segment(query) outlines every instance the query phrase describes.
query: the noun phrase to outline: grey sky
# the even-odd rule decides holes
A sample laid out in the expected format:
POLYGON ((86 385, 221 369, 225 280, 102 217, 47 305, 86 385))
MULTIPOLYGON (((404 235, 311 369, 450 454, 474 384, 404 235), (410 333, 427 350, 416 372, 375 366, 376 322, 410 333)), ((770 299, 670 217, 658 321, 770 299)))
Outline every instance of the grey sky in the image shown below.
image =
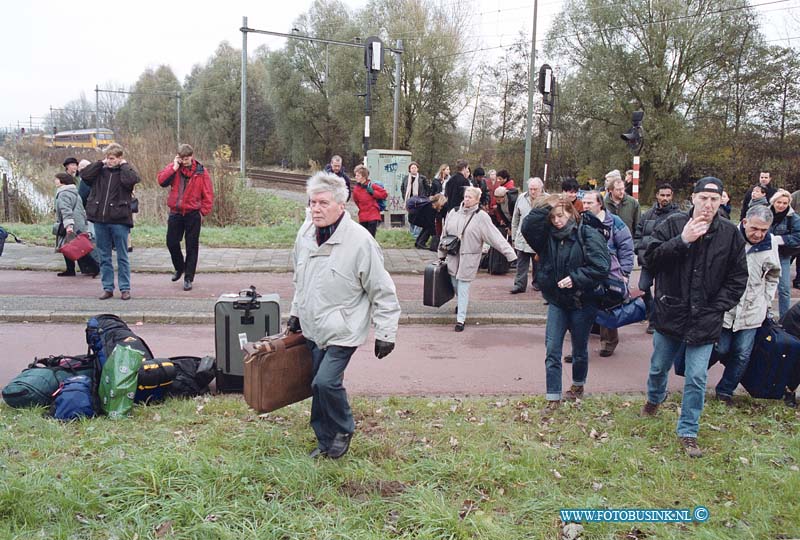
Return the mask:
MULTIPOLYGON (((21 2, 2 0, 3 5, 0 26, 3 30, 3 43, 0 55, 0 127, 28 124, 30 115, 41 116, 71 100, 79 98, 82 91, 93 102, 95 85, 131 86, 145 69, 163 64, 170 65, 181 82, 195 64, 205 62, 221 41, 228 40, 237 48, 241 46, 240 26, 244 15, 248 16, 250 27, 289 32, 295 18, 309 9, 312 0, 276 1, 249 1, 241 0, 178 2, 146 0, 119 3, 119 9, 105 8, 103 2, 40 0, 21 2)), ((531 31, 533 0, 474 0, 475 14, 465 31, 471 38, 471 49, 509 44, 521 30, 531 31)), ((800 0, 757 8, 763 13, 765 34, 772 37, 793 36, 790 26, 798 28, 796 17, 800 11, 800 0)), ((540 49, 546 31, 562 4, 562 0, 540 0, 537 42, 540 49)), ((283 47, 284 39, 250 34, 249 49, 265 44, 274 49, 283 47)), ((367 0, 343 0, 354 9, 363 7, 367 0)), ((493 50, 479 54, 491 57, 493 50)), ((446 4, 454 0, 439 0, 446 4)))

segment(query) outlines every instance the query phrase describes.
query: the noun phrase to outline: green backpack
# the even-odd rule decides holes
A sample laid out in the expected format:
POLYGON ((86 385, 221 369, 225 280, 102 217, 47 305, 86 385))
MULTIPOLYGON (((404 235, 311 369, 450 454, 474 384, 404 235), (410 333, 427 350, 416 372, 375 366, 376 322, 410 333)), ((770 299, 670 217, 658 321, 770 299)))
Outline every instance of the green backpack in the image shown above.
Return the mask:
POLYGON ((103 367, 98 392, 101 408, 110 418, 122 418, 130 416, 132 410, 137 387, 138 372, 144 356, 141 351, 120 344, 116 346, 103 367))
POLYGON ((85 375, 94 379, 95 359, 93 355, 65 356, 51 356, 47 358, 38 358, 3 388, 2 393, 3 400, 10 406, 16 408, 43 406, 50 406, 54 399, 53 394, 64 380, 72 376, 85 375))

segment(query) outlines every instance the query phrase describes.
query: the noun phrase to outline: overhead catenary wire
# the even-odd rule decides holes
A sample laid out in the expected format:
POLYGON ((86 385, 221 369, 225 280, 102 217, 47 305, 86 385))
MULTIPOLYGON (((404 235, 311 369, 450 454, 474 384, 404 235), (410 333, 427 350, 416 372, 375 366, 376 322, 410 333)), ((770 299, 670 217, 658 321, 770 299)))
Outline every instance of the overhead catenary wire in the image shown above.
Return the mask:
MULTIPOLYGON (((562 39, 617 30, 625 30, 684 20, 698 19, 713 15, 732 12, 767 5, 785 3, 792 0, 770 0, 757 4, 753 4, 710 11, 700 14, 683 15, 645 22, 634 26, 630 25, 624 25, 612 26, 586 32, 560 35, 555 39, 562 39)), ((430 57, 430 59, 435 59, 500 49, 506 46, 497 46, 487 47, 435 56, 430 57)), ((790 6, 782 9, 786 10, 798 8, 796 6, 790 6)), ((530 44, 530 40, 526 43, 530 44)))

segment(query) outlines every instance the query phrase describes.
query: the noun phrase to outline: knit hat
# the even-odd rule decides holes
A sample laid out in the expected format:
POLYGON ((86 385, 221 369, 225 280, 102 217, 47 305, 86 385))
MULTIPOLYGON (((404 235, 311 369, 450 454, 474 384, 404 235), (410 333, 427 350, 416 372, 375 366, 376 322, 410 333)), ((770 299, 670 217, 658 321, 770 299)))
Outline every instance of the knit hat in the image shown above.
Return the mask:
POLYGON ((78 170, 81 171, 87 166, 91 164, 91 162, 90 161, 86 159, 82 159, 79 163, 78 166, 78 170))

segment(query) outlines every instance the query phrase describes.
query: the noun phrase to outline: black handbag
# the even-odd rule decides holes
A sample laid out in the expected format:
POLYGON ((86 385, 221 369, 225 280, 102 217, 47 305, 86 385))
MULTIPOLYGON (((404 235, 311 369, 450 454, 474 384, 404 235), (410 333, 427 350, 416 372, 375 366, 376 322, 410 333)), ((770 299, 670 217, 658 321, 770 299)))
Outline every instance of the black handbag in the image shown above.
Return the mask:
POLYGON ((444 248, 447 253, 453 255, 458 255, 460 252, 461 239, 472 218, 481 210, 479 209, 470 216, 462 230, 460 235, 445 235, 440 238, 439 245, 440 249, 444 248))

